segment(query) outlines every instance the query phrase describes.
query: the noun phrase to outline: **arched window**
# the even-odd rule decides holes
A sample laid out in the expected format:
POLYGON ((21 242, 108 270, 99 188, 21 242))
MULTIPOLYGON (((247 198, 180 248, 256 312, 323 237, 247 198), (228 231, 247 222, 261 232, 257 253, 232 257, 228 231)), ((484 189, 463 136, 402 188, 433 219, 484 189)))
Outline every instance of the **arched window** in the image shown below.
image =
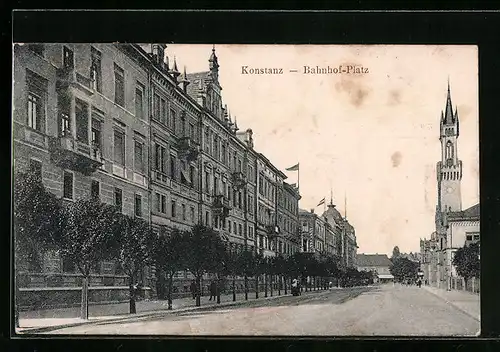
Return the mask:
POLYGON ((446 145, 445 158, 448 159, 452 159, 453 157, 453 143, 450 141, 448 141, 446 145))

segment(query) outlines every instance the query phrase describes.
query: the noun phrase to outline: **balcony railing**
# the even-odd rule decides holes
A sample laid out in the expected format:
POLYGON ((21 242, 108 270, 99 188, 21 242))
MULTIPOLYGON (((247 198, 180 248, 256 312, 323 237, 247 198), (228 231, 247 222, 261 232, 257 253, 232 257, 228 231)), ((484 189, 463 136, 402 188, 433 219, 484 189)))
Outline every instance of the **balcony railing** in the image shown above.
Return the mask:
POLYGON ((233 184, 236 189, 240 189, 244 187, 246 183, 246 179, 244 174, 241 171, 237 171, 232 173, 232 178, 233 184))
POLYGON ((230 209, 231 209, 229 200, 224 196, 222 195, 215 195, 214 198, 213 207, 214 215, 216 215, 220 216, 225 219, 229 214, 230 209))
POLYGON ((265 226, 267 234, 271 235, 275 235, 275 236, 279 234, 280 233, 280 229, 279 226, 271 225, 267 225, 265 226))
POLYGON ((178 142, 177 145, 180 155, 188 161, 194 161, 198 158, 199 152, 199 146, 197 142, 195 141, 190 137, 181 137, 178 142))
POLYGON ((54 162, 61 167, 82 173, 86 175, 90 175, 103 165, 103 161, 100 149, 94 145, 78 142, 70 135, 67 134, 60 137, 51 137, 50 146, 51 157, 54 162))
POLYGON ((59 68, 56 73, 57 81, 57 88, 60 90, 65 90, 72 87, 82 88, 86 93, 90 94, 94 94, 93 84, 93 80, 79 73, 73 68, 59 68))

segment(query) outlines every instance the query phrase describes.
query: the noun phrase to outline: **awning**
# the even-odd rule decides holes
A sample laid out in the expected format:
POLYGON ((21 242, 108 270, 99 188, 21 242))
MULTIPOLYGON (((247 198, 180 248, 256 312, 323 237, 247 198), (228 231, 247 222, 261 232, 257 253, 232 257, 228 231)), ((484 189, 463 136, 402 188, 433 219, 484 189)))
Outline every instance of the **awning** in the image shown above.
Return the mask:
POLYGON ((394 279, 394 276, 389 274, 379 274, 378 277, 380 279, 394 279))

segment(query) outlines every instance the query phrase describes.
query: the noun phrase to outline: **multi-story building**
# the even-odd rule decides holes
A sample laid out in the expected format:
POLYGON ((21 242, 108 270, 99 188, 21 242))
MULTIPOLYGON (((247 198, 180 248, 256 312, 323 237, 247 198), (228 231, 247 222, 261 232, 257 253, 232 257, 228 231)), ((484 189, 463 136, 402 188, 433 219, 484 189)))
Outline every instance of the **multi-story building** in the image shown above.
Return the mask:
MULTIPOLYGON (((16 45, 14 51, 14 165, 16 171, 31 168, 39 170, 46 188, 66 201, 87 197, 97 197, 104 202, 119 206, 123 213, 146 219, 156 232, 169 232, 172 228, 189 229, 197 223, 213 226, 232 249, 258 251, 269 257, 279 251, 288 255, 298 249, 298 190, 284 182, 287 177, 263 155, 254 149, 252 130, 239 131, 222 100, 218 59, 214 49, 209 57, 208 71, 188 74, 179 71, 177 61, 169 62, 165 44, 106 44, 16 45)), ((68 286, 77 285, 77 275, 68 263, 63 263, 56 253, 47 253, 40 265, 33 264, 30 270, 37 273, 32 285, 47 286, 44 278, 49 272, 61 275, 68 286)), ((112 291, 127 293, 124 277, 114 262, 102 262, 91 281, 91 286, 107 283, 112 291)), ((188 291, 190 276, 186 273, 179 273, 175 292, 188 291)), ((147 269, 143 276, 147 290, 154 289, 154 273, 147 269)))
POLYGON ((332 247, 330 251, 341 259, 344 255, 343 244, 343 238, 345 220, 344 219, 333 203, 333 198, 330 202, 327 206, 327 210, 323 213, 322 217, 328 222, 327 231, 331 231, 331 245, 332 247))
POLYGON ((452 264, 454 254, 457 249, 471 242, 479 240, 479 204, 462 211, 461 193, 462 161, 458 159, 457 142, 459 135, 459 125, 458 110, 453 111, 449 84, 447 94, 445 110, 441 112, 440 125, 441 159, 437 164, 436 170, 438 185, 438 202, 435 215, 435 229, 430 240, 421 240, 421 253, 423 257, 423 264, 424 279, 427 279, 429 284, 437 287, 450 289, 452 285, 452 280, 457 277, 456 270, 452 264))
POLYGON ((257 202, 257 226, 256 230, 257 240, 257 245, 261 253, 265 256, 274 256, 276 253, 276 248, 278 241, 278 237, 281 237, 281 230, 278 224, 278 188, 281 187, 287 176, 275 167, 264 155, 259 153, 257 159, 256 172, 257 170, 257 194, 256 198, 257 202))
POLYGON ((356 257, 358 245, 357 244, 355 230, 353 226, 349 223, 347 219, 344 219, 343 230, 343 238, 342 242, 343 244, 343 252, 344 252, 342 257, 344 261, 344 264, 348 267, 356 267, 356 257))
MULTIPOLYGON (((130 54, 126 46, 95 44, 37 44, 37 45, 14 45, 14 68, 13 145, 14 167, 16 172, 31 168, 38 171, 45 186, 65 202, 72 202, 81 198, 95 197, 106 203, 116 205, 126 214, 150 221, 149 164, 149 138, 148 72, 138 57, 130 54)), ((32 286, 50 286, 45 291, 58 291, 63 300, 72 295, 65 286, 77 285, 78 276, 74 267, 61 259, 57 253, 50 252, 43 255, 43 263, 33 263, 25 268, 25 287, 20 290, 26 295, 37 295, 30 291, 32 286)), ((106 285, 111 297, 126 293, 125 277, 120 275, 120 269, 114 262, 101 262, 91 278, 91 287, 106 285)), ((143 278, 149 291, 147 276, 143 278)), ((91 300, 95 291, 91 288, 91 300)))
POLYGON ((301 225, 301 243, 302 245, 301 252, 320 253, 324 252, 326 248, 326 232, 325 221, 322 217, 315 214, 314 209, 311 209, 309 212, 300 208, 299 213, 299 221, 301 225))
POLYGON ((278 226, 280 229, 281 235, 278 241, 277 252, 286 256, 291 255, 299 251, 300 246, 299 227, 299 210, 298 203, 301 198, 297 188, 285 182, 283 182, 278 190, 278 226))

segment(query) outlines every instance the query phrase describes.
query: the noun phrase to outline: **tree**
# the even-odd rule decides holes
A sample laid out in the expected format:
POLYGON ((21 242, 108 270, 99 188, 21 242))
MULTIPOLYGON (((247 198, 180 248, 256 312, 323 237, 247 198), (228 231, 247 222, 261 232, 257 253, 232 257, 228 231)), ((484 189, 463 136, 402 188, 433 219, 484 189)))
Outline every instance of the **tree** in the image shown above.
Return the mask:
POLYGON ((458 249, 455 253, 452 263, 456 268, 458 275, 464 278, 466 282, 471 278, 475 277, 478 278, 480 277, 479 243, 473 243, 458 249))
POLYGON ((262 254, 258 253, 254 257, 252 261, 252 271, 255 278, 255 289, 256 299, 259 298, 259 278, 261 274, 262 274, 265 267, 265 259, 262 254))
POLYGON ((237 266, 240 272, 244 275, 245 295, 245 300, 248 300, 248 276, 252 276, 254 273, 255 261, 253 253, 245 249, 237 258, 237 266))
POLYGON ((286 281, 286 261, 284 257, 280 254, 279 255, 273 258, 273 263, 272 268, 275 275, 277 275, 278 279, 278 295, 281 295, 281 290, 283 278, 284 278, 285 284, 284 288, 285 292, 285 294, 287 294, 286 281))
POLYGON ((41 270, 41 256, 43 250, 52 249, 57 249, 57 244, 63 232, 64 215, 61 200, 57 198, 54 194, 46 190, 39 176, 33 171, 16 174, 15 178, 13 198, 14 202, 13 206, 14 224, 15 256, 16 263, 20 265, 28 263, 37 270, 41 270))
POLYGON ((400 251, 398 246, 395 246, 393 249, 391 260, 392 261, 393 261, 399 258, 400 256, 400 251))
POLYGON ((81 319, 88 319, 88 283, 92 268, 101 260, 111 259, 116 251, 116 243, 114 234, 119 225, 120 217, 119 217, 115 206, 107 205, 96 200, 79 200, 68 205, 65 209, 65 220, 64 233, 59 242, 61 254, 65 260, 69 261, 74 264, 82 275, 82 292, 81 319))
POLYGON ((152 262, 152 250, 154 246, 153 238, 153 234, 148 223, 142 219, 119 214, 114 236, 116 244, 113 249, 117 250, 116 256, 121 267, 129 279, 129 310, 131 314, 136 313, 136 304, 135 304, 137 289, 134 285, 137 281, 137 275, 144 267, 152 262))
POLYGON ((401 281, 412 280, 416 278, 418 274, 419 264, 406 258, 399 257, 393 261, 390 267, 390 271, 391 273, 397 281, 401 281))
MULTIPOLYGON (((201 283, 201 279, 204 273, 209 272, 213 273, 217 271, 221 264, 216 262, 220 256, 221 251, 225 251, 225 247, 217 232, 210 228, 197 224, 190 231, 186 232, 186 239, 185 243, 186 247, 186 252, 185 261, 186 265, 195 278, 197 287, 200 288, 201 283)), ((196 295, 196 306, 201 306, 200 296, 201 290, 198 289, 196 295)))
POLYGON ((227 253, 226 262, 226 267, 225 265, 226 271, 225 275, 230 275, 232 279, 232 296, 233 301, 236 301, 236 275, 241 272, 240 267, 239 268, 240 263, 238 259, 239 255, 238 254, 235 250, 233 250, 227 253))
MULTIPOLYGON (((177 272, 185 269, 185 263, 187 255, 187 238, 188 234, 177 229, 175 229, 168 233, 165 227, 161 226, 159 234, 155 242, 154 259, 158 272, 158 277, 161 286, 161 290, 163 290, 163 278, 165 274, 167 278, 167 291, 168 309, 172 310, 172 300, 173 278, 177 272)), ((196 285, 196 291, 200 291, 200 287, 196 285)))
POLYGON ((19 288, 19 273, 27 262, 29 266, 35 267, 36 270, 41 269, 41 254, 47 250, 58 248, 58 244, 63 232, 64 215, 61 201, 53 194, 45 189, 39 174, 33 171, 21 173, 17 173, 14 178, 13 197, 14 252, 15 291, 15 315, 16 327, 19 327, 19 299, 20 295, 19 288))

